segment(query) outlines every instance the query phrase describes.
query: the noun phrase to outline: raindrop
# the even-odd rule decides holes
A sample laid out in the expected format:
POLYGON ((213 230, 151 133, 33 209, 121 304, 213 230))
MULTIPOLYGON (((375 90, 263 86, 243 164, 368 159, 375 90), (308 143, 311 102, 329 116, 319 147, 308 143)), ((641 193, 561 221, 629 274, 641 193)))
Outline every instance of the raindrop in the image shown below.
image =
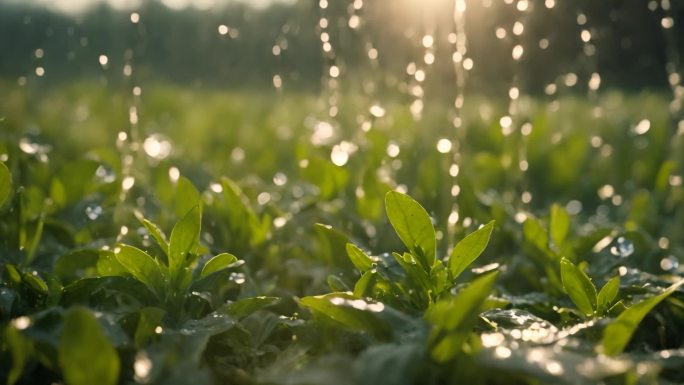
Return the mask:
POLYGON ((443 153, 448 153, 452 148, 452 143, 449 139, 443 138, 438 141, 436 146, 438 151, 439 152, 445 154, 443 153))
POLYGON ((170 155, 172 147, 170 141, 163 136, 159 134, 152 134, 145 139, 143 143, 143 148, 146 154, 153 159, 160 160, 164 159, 170 155))

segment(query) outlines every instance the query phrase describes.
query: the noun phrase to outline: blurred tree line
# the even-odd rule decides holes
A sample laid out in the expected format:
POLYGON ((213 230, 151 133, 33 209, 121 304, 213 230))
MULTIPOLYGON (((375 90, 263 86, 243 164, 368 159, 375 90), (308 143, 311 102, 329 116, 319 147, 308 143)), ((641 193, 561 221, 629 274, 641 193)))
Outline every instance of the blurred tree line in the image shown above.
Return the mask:
MULTIPOLYGON (((279 75, 287 88, 319 87, 330 65, 337 65, 342 71, 342 80, 356 81, 372 76, 379 85, 393 87, 407 80, 406 67, 412 62, 429 74, 426 82, 451 87, 454 83, 453 54, 453 1, 396 0, 392 1, 366 0, 360 8, 358 0, 330 0, 326 9, 319 8, 319 0, 300 0, 289 4, 277 3, 265 9, 257 10, 241 3, 228 3, 218 9, 203 11, 192 8, 181 11, 170 10, 157 1, 147 1, 135 11, 140 17, 138 24, 131 21, 131 11, 117 11, 103 3, 79 15, 65 15, 34 6, 0 2, 0 79, 35 77, 35 68, 41 66, 46 72, 42 81, 50 83, 85 77, 103 78, 110 82, 130 82, 122 73, 127 62, 133 67, 133 81, 169 81, 181 84, 223 87, 272 86, 273 75, 279 75), (430 49, 436 57, 433 64, 425 65, 422 37, 427 34, 434 35, 435 45, 430 49), (323 55, 320 18, 328 19, 327 31, 334 54, 323 55), (369 49, 378 50, 377 63, 368 59, 369 49), (98 63, 100 55, 107 55, 107 66, 98 63), (359 23, 349 21, 355 14, 359 23)), ((645 87, 664 88, 668 86, 666 67, 677 70, 684 47, 680 24, 684 19, 682 0, 639 1, 623 0, 557 0, 547 7, 548 1, 530 1, 525 13, 517 9, 515 1, 467 2, 466 29, 469 56, 475 64, 468 74, 468 85, 482 92, 507 90, 515 79, 525 93, 541 93, 550 82, 561 84, 568 72, 578 76, 577 89, 585 89, 592 72, 600 73, 603 87, 638 90, 645 87), (525 49, 518 61, 511 58, 511 48, 519 44, 525 49), (519 35, 513 32, 516 21, 525 27, 519 35), (669 29, 662 28, 669 16, 674 23, 669 29), (584 29, 591 34, 588 42, 581 39, 584 29), (505 37, 497 37, 497 28, 504 28, 505 37)))

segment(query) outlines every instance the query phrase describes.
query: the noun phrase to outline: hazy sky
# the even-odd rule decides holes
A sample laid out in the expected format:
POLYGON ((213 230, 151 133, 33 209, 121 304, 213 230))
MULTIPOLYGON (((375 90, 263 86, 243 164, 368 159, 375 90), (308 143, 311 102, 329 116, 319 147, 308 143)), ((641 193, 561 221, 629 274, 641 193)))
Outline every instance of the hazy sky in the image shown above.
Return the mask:
MULTIPOLYGON (((37 4, 42 4, 51 9, 69 13, 77 13, 82 11, 95 4, 106 2, 118 9, 130 9, 138 6, 146 0, 0 0, 0 3, 12 3, 31 2, 37 4)), ((181 9, 190 6, 202 9, 207 9, 219 4, 231 2, 230 0, 159 0, 170 8, 181 9)), ((291 2, 294 0, 232 0, 238 2, 246 3, 256 7, 264 7, 276 2, 291 2)))

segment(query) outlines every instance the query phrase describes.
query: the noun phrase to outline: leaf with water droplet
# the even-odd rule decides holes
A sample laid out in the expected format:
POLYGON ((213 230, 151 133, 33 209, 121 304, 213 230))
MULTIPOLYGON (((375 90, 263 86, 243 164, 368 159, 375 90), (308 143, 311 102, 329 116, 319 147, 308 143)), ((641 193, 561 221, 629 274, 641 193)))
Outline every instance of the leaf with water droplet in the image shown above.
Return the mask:
POLYGON ((126 245, 122 245, 116 254, 116 258, 120 264, 126 268, 128 272, 138 280, 143 283, 160 299, 164 298, 165 280, 159 264, 155 259, 143 251, 134 247, 126 245))
POLYGON ((28 272, 22 272, 22 279, 25 284, 37 292, 41 294, 48 294, 49 290, 47 283, 39 276, 37 274, 33 274, 28 272))
POLYGON ((385 197, 385 203, 387 215, 396 233, 402 241, 419 261, 425 271, 429 271, 434 262, 436 255, 436 244, 435 231, 430 217, 425 209, 416 201, 408 195, 395 191, 389 191, 385 197))
POLYGON ((436 294, 435 289, 429 276, 413 254, 409 253, 400 254, 398 253, 393 253, 394 258, 406 273, 408 275, 406 282, 412 288, 418 292, 415 292, 418 299, 420 307, 424 306, 427 307, 431 298, 436 294))
POLYGON ((597 303, 597 296, 595 287, 585 272, 580 269, 566 258, 562 258, 560 265, 561 271, 561 277, 564 289, 573 302, 582 313, 588 316, 592 315, 596 309, 597 303))
POLYGON ((362 273, 363 273, 371 269, 373 263, 371 259, 365 252, 355 245, 351 243, 346 243, 346 251, 349 258, 356 268, 362 273))
POLYGON ((604 314, 609 309, 609 305, 613 302, 617 295, 619 290, 620 284, 620 277, 616 276, 611 279, 603 286, 599 292, 597 299, 597 309, 599 314, 604 314))
POLYGON ((154 223, 146 219, 141 213, 136 211, 135 214, 136 218, 140 221, 150 234, 155 240, 164 253, 168 256, 169 252, 169 243, 167 239, 166 234, 154 223))
POLYGON ((196 205, 185 214, 185 215, 174 227, 171 233, 169 245, 169 271, 173 280, 175 280, 185 266, 188 253, 194 253, 199 245, 199 241, 201 224, 201 205, 196 205))
POLYGON ((651 310, 677 290, 680 286, 684 285, 684 279, 673 284, 660 294, 646 299, 626 309, 604 329, 603 336, 600 347, 603 353, 610 356, 614 356, 620 354, 627 345, 638 326, 643 319, 651 310))
POLYGON ((161 325, 162 319, 166 313, 166 311, 160 308, 154 307, 147 307, 140 310, 138 321, 135 331, 134 338, 135 343, 138 348, 142 348, 150 342, 157 334, 155 330, 161 325))
POLYGON ((350 241, 348 237, 343 233, 330 226, 325 224, 317 223, 314 226, 314 231, 316 236, 318 249, 318 257, 331 265, 347 269, 352 269, 352 264, 345 251, 346 250, 346 246, 350 241))
POLYGON ((346 293, 330 293, 325 295, 304 297, 299 301, 303 306, 307 307, 348 328, 355 330, 368 332, 379 338, 386 339, 392 334, 390 327, 386 322, 374 315, 375 312, 367 308, 369 304, 362 300, 346 293), (352 306, 357 300, 359 304, 363 303, 365 306, 352 306))
POLYGON ((224 310, 226 314, 239 318, 245 317, 259 310, 276 303, 279 299, 278 297, 257 296, 259 297, 245 298, 226 305, 224 310))
POLYGON ((446 362, 460 351, 483 304, 489 295, 499 272, 492 272, 479 277, 455 296, 442 299, 429 308, 425 314, 425 319, 434 326, 430 337, 431 353, 438 362, 446 362))
POLYGON ((58 350, 59 365, 66 382, 71 385, 89 385, 93 384, 112 385, 116 384, 119 376, 120 364, 119 356, 109 340, 95 317, 88 309, 81 307, 70 308, 65 314, 58 350))
POLYGON ((229 253, 224 253, 217 255, 208 261, 204 266, 201 273, 200 277, 203 278, 211 274, 226 268, 238 261, 237 257, 229 253))
POLYGON ((0 209, 2 207, 9 197, 11 190, 12 183, 10 171, 4 163, 0 162, 0 209))
POLYGON ((458 278, 463 271, 479 257, 488 245, 494 225, 494 221, 493 220, 467 236, 456 244, 449 257, 449 268, 453 279, 458 278))

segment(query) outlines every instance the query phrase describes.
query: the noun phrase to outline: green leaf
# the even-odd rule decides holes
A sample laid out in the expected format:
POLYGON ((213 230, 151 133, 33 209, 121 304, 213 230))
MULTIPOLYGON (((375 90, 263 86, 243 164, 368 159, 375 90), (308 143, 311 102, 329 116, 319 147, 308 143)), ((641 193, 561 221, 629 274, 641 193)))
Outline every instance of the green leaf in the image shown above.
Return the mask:
POLYGON ((138 321, 135 332, 134 337, 135 344, 138 348, 142 348, 150 342, 157 335, 156 330, 162 323, 162 319, 166 313, 166 311, 162 309, 154 307, 147 307, 140 310, 138 321))
POLYGON ((141 250, 131 246, 126 245, 122 245, 116 254, 116 258, 121 265, 139 281, 145 284, 159 299, 163 298, 165 284, 164 275, 158 262, 148 254, 141 250))
POLYGON ((564 208, 557 204, 553 204, 551 208, 550 223, 550 235, 554 245, 559 249, 565 242, 566 237, 568 233, 570 225, 570 218, 568 214, 564 208))
POLYGON ((385 203, 387 215, 396 233, 402 241, 420 261, 423 268, 428 271, 434 262, 436 254, 436 244, 435 231, 430 217, 425 209, 416 201, 408 195, 395 191, 389 191, 385 197, 385 203))
POLYGON ((7 384, 12 385, 19 381, 29 360, 34 352, 34 343, 27 338, 16 328, 12 325, 8 325, 4 331, 4 338, 3 345, 6 344, 9 348, 12 359, 12 366, 7 378, 7 384))
POLYGON ((135 214, 138 220, 142 223, 149 233, 155 240, 164 253, 168 256, 169 252, 169 243, 166 236, 162 230, 158 226, 152 222, 144 218, 142 214, 137 211, 135 214))
POLYGON ((278 297, 257 296, 257 297, 241 299, 226 306, 225 311, 226 314, 239 318, 245 317, 263 308, 271 305, 278 301, 278 297))
POLYGON ((180 176, 176 184, 175 199, 175 212, 178 217, 182 216, 189 212, 195 206, 200 202, 201 197, 199 192, 190 180, 183 176, 180 176))
POLYGON ((454 280, 474 261, 479 257, 488 245, 494 226, 494 221, 493 220, 467 236, 456 244, 449 257, 449 269, 451 273, 454 280))
POLYGON ((101 276, 119 276, 123 274, 128 272, 128 269, 121 264, 117 258, 115 253, 110 250, 98 250, 99 259, 96 264, 97 273, 101 276))
POLYGON ((314 230, 317 242, 317 256, 326 262, 334 266, 352 270, 352 264, 345 251, 346 245, 350 242, 348 237, 343 233, 330 226, 325 224, 317 223, 314 226, 314 230))
POLYGON ((610 305, 616 297, 618 293, 620 284, 620 277, 616 276, 607 282, 599 292, 597 299, 597 307, 599 314, 604 314, 608 310, 610 305))
POLYGON ((356 282, 354 287, 353 294, 358 297, 368 297, 372 295, 372 291, 374 284, 378 277, 378 273, 371 271, 367 271, 361 275, 361 276, 356 282))
POLYGON ((384 308, 383 303, 370 303, 345 293, 331 293, 325 295, 304 297, 300 301, 302 305, 311 309, 351 329, 368 332, 379 338, 388 338, 391 334, 391 330, 386 322, 375 316, 374 313, 381 312, 384 308))
POLYGON ((0 162, 0 208, 2 207, 9 197, 11 192, 12 180, 10 171, 4 163, 0 162))
POLYGON ((180 271, 185 266, 187 254, 195 251, 199 244, 201 221, 201 209, 200 205, 196 205, 175 225, 171 233, 169 248, 169 269, 172 277, 176 277, 180 271))
POLYGON ((452 331, 456 330, 463 325, 466 320, 473 319, 478 315, 478 311, 491 292, 494 283, 499 274, 497 270, 496 272, 487 273, 476 279, 456 295, 448 297, 439 301, 426 312, 425 317, 432 324, 446 331, 452 331))
POLYGON ((27 272, 22 272, 22 280, 30 287, 37 292, 43 294, 48 294, 49 290, 46 282, 39 276, 35 273, 27 272))
POLYGON ((343 190, 348 183, 349 179, 349 171, 342 167, 336 166, 327 159, 318 157, 313 157, 308 160, 308 165, 304 168, 300 169, 301 175, 303 179, 315 185, 319 188, 320 197, 324 200, 329 200, 335 197, 339 192, 343 190))
POLYGON ((454 297, 448 297, 439 301, 427 310, 425 317, 434 327, 430 335, 431 354, 438 362, 447 362, 462 350, 463 344, 472 330, 472 326, 491 291, 499 272, 492 272, 479 277, 454 297))
POLYGON ((529 216, 523 224, 523 231, 524 237, 527 243, 535 247, 538 251, 542 253, 545 258, 555 259, 548 247, 549 235, 547 231, 542 225, 539 220, 531 216, 529 216))
POLYGON ((72 281, 78 278, 81 278, 87 275, 95 275, 96 267, 100 257, 99 250, 85 249, 81 250, 77 250, 58 257, 55 264, 54 273, 63 281, 72 281))
POLYGON ((230 232, 233 246, 238 246, 242 247, 251 246, 256 246, 265 240, 269 231, 270 225, 265 217, 263 222, 256 214, 253 209, 249 204, 249 201, 236 182, 224 177, 222 177, 221 182, 223 190, 221 196, 223 199, 225 214, 224 219, 230 232))
POLYGON ((81 307, 70 308, 65 314, 58 351, 58 360, 66 383, 70 385, 90 385, 94 384, 113 385, 118 381, 120 366, 119 356, 96 319, 88 309, 81 307))
POLYGON ((561 277, 564 289, 580 311, 587 316, 591 316, 597 308, 597 296, 595 287, 589 278, 585 273, 566 258, 562 258, 561 263, 561 277))
POLYGON ((222 253, 210 259, 204 266, 201 273, 200 277, 203 278, 211 274, 221 270, 228 267, 232 264, 238 261, 237 257, 231 254, 227 253, 222 253))
POLYGON ((603 353, 610 356, 614 356, 620 354, 625 348, 639 324, 648 313, 657 305, 673 293, 684 284, 684 278, 669 287, 663 292, 656 296, 648 298, 636 304, 625 310, 613 321, 604 329, 603 336, 600 347, 603 353))
POLYGON ((408 284, 421 291, 415 294, 423 295, 422 296, 424 300, 428 300, 435 296, 434 289, 428 273, 420 265, 413 254, 409 253, 400 254, 396 252, 392 254, 397 262, 408 275, 408 284))
POLYGON ((349 258, 356 268, 362 273, 372 269, 373 262, 371 258, 365 252, 355 245, 351 243, 346 243, 346 251, 349 258))
POLYGON ((341 277, 335 274, 331 274, 326 277, 326 282, 331 291, 336 292, 345 292, 350 291, 349 284, 341 277))

